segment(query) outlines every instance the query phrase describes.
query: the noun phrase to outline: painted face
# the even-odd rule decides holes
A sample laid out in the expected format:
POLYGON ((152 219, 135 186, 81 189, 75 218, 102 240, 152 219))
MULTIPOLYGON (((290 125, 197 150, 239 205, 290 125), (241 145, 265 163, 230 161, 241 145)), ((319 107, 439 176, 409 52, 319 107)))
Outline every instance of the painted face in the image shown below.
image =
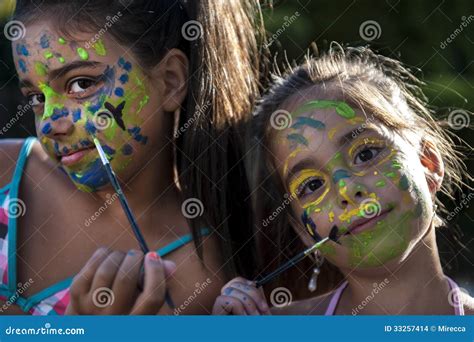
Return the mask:
POLYGON ((20 79, 21 89, 34 109, 37 133, 42 145, 52 159, 58 161, 77 187, 84 191, 96 191, 109 182, 97 152, 93 147, 92 136, 97 136, 115 171, 120 175, 131 175, 135 169, 145 163, 146 156, 151 151, 149 136, 155 136, 160 123, 156 121, 159 104, 149 94, 150 86, 139 66, 129 54, 123 56, 124 49, 105 34, 101 39, 92 41, 89 35, 77 34, 77 40, 68 40, 43 23, 29 26, 28 33, 24 39, 17 41, 12 46, 15 63, 20 79))
POLYGON ((337 243, 330 241, 321 250, 329 260, 341 268, 359 268, 376 267, 406 255, 422 237, 431 220, 431 197, 417 150, 399 135, 392 133, 374 119, 368 121, 361 111, 336 98, 315 99, 308 95, 292 99, 283 109, 291 113, 291 124, 282 130, 276 130, 272 150, 278 161, 278 171, 289 192, 295 199, 292 203, 292 210, 299 217, 305 230, 299 230, 309 245, 329 235, 333 227, 337 226, 337 243))

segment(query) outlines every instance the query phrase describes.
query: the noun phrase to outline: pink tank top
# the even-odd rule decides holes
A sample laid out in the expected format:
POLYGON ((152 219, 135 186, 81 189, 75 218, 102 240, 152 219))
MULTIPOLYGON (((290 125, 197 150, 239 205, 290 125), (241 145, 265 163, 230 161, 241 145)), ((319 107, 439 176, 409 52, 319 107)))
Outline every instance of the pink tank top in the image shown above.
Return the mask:
MULTIPOLYGON (((334 315, 341 296, 345 288, 347 287, 348 283, 346 280, 334 293, 327 308, 325 315, 328 316, 334 315)), ((461 292, 459 287, 452 279, 447 276, 445 276, 448 282, 450 289, 453 293, 453 298, 461 298, 461 292)), ((454 306, 455 314, 457 316, 465 316, 464 309, 462 303, 454 306)))

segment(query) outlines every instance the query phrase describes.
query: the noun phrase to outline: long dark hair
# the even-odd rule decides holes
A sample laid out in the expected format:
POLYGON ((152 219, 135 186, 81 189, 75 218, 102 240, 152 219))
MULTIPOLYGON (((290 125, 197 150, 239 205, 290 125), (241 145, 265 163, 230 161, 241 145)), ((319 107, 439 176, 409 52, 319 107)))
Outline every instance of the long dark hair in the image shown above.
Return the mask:
POLYGON ((29 22, 43 20, 49 21, 66 35, 76 32, 96 32, 103 27, 105 19, 120 13, 120 19, 106 30, 121 44, 128 46, 145 68, 155 66, 170 48, 180 48, 189 58, 188 94, 181 107, 178 128, 188 124, 186 132, 175 137, 176 162, 183 198, 196 198, 202 201, 204 208, 203 216, 189 221, 198 253, 202 257, 200 230, 204 225, 214 230, 221 241, 221 252, 228 274, 246 274, 248 265, 253 265, 254 245, 241 240, 252 233, 247 196, 248 188, 242 163, 242 143, 239 137, 240 126, 250 115, 255 100, 259 95, 261 87, 260 81, 265 79, 263 54, 264 38, 261 12, 258 0, 181 0, 96 0, 92 1, 70 0, 43 0, 39 6, 28 0, 18 0, 14 16, 18 20, 29 22), (200 32, 190 33, 200 35, 196 40, 184 39, 182 32, 183 26, 194 20, 200 32))
MULTIPOLYGON (((307 55, 302 63, 297 66, 288 65, 284 73, 277 69, 273 76, 274 83, 260 101, 254 113, 254 118, 248 128, 247 149, 250 188, 253 198, 256 233, 259 243, 259 273, 265 274, 305 248, 292 226, 301 225, 300 220, 294 216, 285 196, 288 192, 276 171, 276 162, 269 153, 274 133, 271 123, 280 124, 276 115, 287 99, 301 91, 313 87, 325 88, 331 85, 336 85, 348 102, 364 109, 387 127, 399 132, 407 130, 420 134, 438 148, 444 163, 445 175, 440 194, 453 199, 456 190, 460 190, 472 182, 472 177, 466 174, 463 159, 464 144, 451 132, 446 129, 446 122, 435 118, 434 108, 430 107, 421 87, 424 83, 399 61, 377 54, 367 47, 343 47, 336 43, 332 43, 328 51, 316 56, 307 55), (406 111, 394 108, 392 96, 395 91, 406 104, 406 111), (271 221, 267 219, 275 212, 279 213, 271 221)), ((311 295, 300 286, 309 278, 312 262, 308 259, 281 276, 279 280, 268 286, 284 285, 299 296, 305 297, 311 295)), ((318 290, 318 294, 334 288, 342 280, 342 274, 333 266, 326 262, 321 274, 321 286, 318 290)), ((442 215, 448 213, 440 199, 436 198, 438 209, 436 214, 435 226, 443 225, 442 215)))

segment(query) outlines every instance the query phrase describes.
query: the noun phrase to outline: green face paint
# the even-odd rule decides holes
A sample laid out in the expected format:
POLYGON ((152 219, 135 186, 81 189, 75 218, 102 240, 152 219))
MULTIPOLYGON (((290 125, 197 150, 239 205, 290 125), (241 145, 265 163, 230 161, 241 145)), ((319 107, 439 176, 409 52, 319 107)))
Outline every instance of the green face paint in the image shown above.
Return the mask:
POLYGON ((106 51, 105 46, 102 40, 100 38, 98 41, 93 44, 93 49, 94 47, 95 53, 99 56, 104 56, 106 55, 106 51))
POLYGON ((379 221, 375 226, 368 230, 360 232, 354 236, 350 235, 345 235, 343 244, 349 248, 349 252, 350 258, 349 262, 352 267, 364 268, 380 266, 396 257, 401 255, 407 250, 411 236, 411 222, 415 217, 414 212, 409 211, 398 215, 389 214, 387 219, 379 221))
POLYGON ((306 112, 311 111, 317 109, 323 109, 334 108, 337 114, 347 119, 353 119, 355 116, 355 111, 346 103, 342 101, 328 100, 314 100, 308 102, 304 104, 291 114, 294 117, 306 112))
POLYGON ((36 73, 40 76, 46 76, 47 72, 47 68, 43 63, 39 62, 35 62, 34 65, 35 65, 35 69, 36 73))
POLYGON ((59 44, 64 45, 66 44, 66 40, 64 38, 60 37, 58 40, 59 44))
POLYGON ((44 54, 45 59, 49 59, 53 57, 53 53, 50 51, 46 51, 44 54))
POLYGON ((80 60, 87 60, 89 59, 89 55, 87 51, 83 48, 79 47, 81 48, 77 48, 77 52, 78 56, 82 59, 80 60))
POLYGON ((65 61, 64 57, 60 56, 62 57, 58 57, 58 61, 63 64, 65 63, 65 61))
POLYGON ((43 121, 47 119, 52 116, 55 109, 60 109, 64 108, 64 104, 60 103, 50 103, 55 99, 62 99, 63 97, 54 91, 49 85, 40 82, 39 87, 40 89, 44 95, 45 99, 44 107, 44 111, 42 119, 43 121))
POLYGON ((380 180, 376 182, 375 185, 375 186, 381 188, 379 187, 384 187, 386 186, 386 182, 384 180, 380 180))

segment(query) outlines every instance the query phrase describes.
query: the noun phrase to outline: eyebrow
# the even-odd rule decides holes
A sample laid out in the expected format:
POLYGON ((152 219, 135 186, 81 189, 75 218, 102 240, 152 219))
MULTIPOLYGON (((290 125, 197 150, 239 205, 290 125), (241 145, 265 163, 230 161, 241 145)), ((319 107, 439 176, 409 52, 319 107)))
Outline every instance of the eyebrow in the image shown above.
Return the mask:
MULTIPOLYGON (((75 61, 56 69, 49 72, 48 78, 53 80, 58 78, 68 73, 77 69, 86 68, 93 68, 103 64, 95 61, 75 61)), ((34 86, 31 81, 27 79, 23 79, 25 80, 20 80, 19 84, 20 88, 30 88, 34 86)))
MULTIPOLYGON (((288 184, 291 178, 295 176, 299 172, 305 169, 312 168, 316 168, 316 167, 312 159, 305 158, 295 164, 286 175, 286 184, 288 184)), ((376 133, 377 131, 372 128, 368 127, 364 128, 365 129, 354 137, 353 132, 358 128, 356 127, 340 137, 337 141, 339 146, 342 147, 348 143, 354 140, 358 137, 368 133, 376 133)))

